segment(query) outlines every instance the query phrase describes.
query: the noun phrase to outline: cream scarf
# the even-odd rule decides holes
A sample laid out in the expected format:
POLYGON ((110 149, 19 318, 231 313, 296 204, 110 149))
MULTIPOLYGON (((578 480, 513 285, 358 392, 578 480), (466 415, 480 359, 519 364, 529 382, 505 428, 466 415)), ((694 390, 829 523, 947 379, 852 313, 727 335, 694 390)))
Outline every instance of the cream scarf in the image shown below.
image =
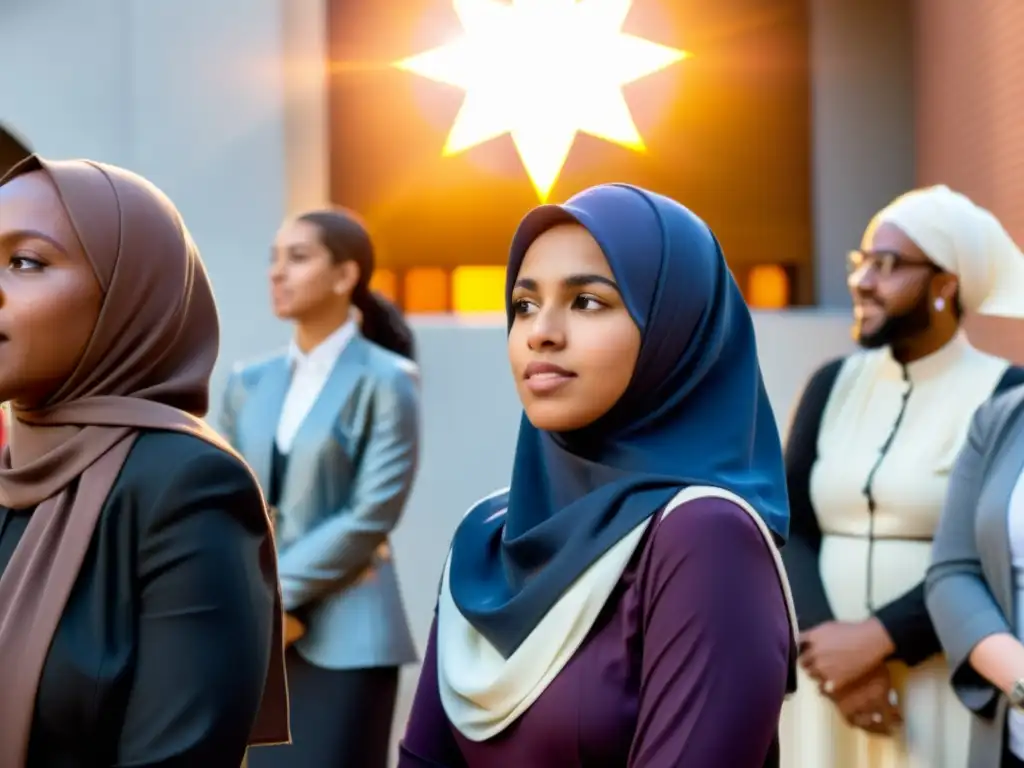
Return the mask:
MULTIPOLYGON (((449 721, 469 740, 480 742, 497 736, 529 708, 579 649, 634 554, 650 522, 649 518, 633 529, 580 576, 507 660, 462 616, 451 596, 449 580, 450 560, 445 566, 438 606, 436 640, 440 697, 449 721)), ((795 644, 798 631, 790 587, 780 554, 767 527, 760 516, 745 500, 723 489, 707 486, 693 486, 683 490, 665 507, 663 515, 667 516, 687 502, 703 498, 726 499, 741 507, 756 524, 773 559, 786 604, 795 644)))

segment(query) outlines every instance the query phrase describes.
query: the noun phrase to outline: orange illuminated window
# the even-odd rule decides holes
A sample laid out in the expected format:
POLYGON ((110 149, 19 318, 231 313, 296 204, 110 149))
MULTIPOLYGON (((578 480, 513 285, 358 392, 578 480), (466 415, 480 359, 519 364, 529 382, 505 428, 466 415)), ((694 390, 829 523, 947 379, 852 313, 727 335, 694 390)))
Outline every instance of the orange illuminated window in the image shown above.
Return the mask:
POLYGON ((404 280, 404 312, 409 313, 444 313, 449 311, 449 278, 447 270, 440 268, 415 268, 407 271, 404 280))
POLYGON ((453 311, 459 313, 504 312, 505 266, 461 266, 454 269, 452 279, 453 311))
POLYGON ((759 265, 750 269, 747 278, 747 302, 754 309, 778 309, 787 307, 790 303, 790 286, 789 277, 785 269, 778 265, 759 265))
POLYGON ((370 289, 381 294, 393 303, 397 302, 398 292, 398 278, 394 271, 387 269, 376 269, 373 273, 370 283, 370 289))

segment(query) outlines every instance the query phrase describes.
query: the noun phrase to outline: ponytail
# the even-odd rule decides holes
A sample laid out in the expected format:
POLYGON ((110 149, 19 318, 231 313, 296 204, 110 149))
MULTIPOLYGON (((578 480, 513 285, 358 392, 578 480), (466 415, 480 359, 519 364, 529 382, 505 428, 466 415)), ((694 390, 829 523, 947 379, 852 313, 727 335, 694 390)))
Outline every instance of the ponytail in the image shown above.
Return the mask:
POLYGON ((362 335, 372 342, 411 361, 415 361, 415 346, 412 330, 397 307, 380 294, 366 289, 357 289, 353 295, 353 303, 362 315, 362 335))
POLYGON ((335 263, 353 260, 359 268, 360 278, 353 290, 351 301, 362 315, 362 333, 365 338, 378 345, 412 361, 415 355, 413 334, 401 313, 390 301, 369 289, 368 283, 375 269, 375 255, 372 241, 364 224, 354 212, 339 208, 309 211, 297 218, 318 227, 321 241, 335 263))

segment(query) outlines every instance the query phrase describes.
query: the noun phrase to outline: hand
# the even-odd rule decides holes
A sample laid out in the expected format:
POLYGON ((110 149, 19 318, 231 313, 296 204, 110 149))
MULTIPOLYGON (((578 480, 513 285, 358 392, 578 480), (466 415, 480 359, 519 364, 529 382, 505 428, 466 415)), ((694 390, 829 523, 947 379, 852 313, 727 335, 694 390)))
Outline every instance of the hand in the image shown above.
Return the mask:
POLYGON ((888 668, 885 664, 881 664, 866 675, 835 694, 832 698, 843 716, 852 727, 859 728, 873 734, 891 735, 894 729, 902 723, 896 693, 893 688, 888 668))
POLYGON ((301 638, 305 632, 305 627, 303 623, 290 614, 286 613, 284 617, 284 643, 286 647, 301 638))
POLYGON ((800 663, 812 678, 819 682, 825 695, 829 695, 848 686, 885 661, 894 650, 891 638, 877 619, 872 618, 859 622, 826 622, 800 635, 800 663))

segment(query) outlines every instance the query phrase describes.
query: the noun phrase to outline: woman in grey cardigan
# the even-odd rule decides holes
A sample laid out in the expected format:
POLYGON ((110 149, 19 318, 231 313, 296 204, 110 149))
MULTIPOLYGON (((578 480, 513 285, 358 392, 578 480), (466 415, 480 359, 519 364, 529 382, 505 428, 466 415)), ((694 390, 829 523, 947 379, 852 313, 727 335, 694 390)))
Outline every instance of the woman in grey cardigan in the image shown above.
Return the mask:
POLYGON ((953 688, 963 703, 975 714, 972 725, 969 768, 1011 768, 1024 766, 1024 618, 1021 607, 1024 596, 1024 387, 1017 387, 983 405, 975 415, 967 441, 954 468, 943 515, 934 540, 933 562, 926 579, 926 602, 951 668, 953 688))

